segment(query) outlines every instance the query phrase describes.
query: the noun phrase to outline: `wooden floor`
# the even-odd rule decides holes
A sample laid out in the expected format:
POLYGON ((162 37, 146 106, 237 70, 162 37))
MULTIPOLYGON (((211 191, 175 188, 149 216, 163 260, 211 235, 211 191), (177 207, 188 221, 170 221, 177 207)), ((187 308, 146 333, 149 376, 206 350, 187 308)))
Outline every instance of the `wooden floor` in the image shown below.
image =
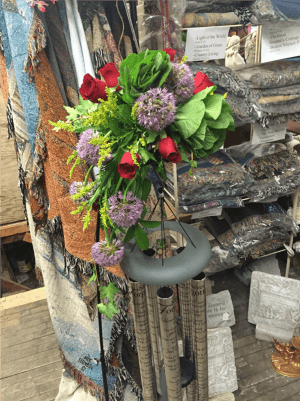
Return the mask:
MULTIPOLYGON (((62 363, 59 356, 57 342, 54 334, 46 301, 42 294, 44 288, 28 292, 32 294, 40 294, 35 302, 27 305, 23 301, 19 301, 19 305, 14 307, 3 307, 3 302, 10 302, 13 298, 15 303, 24 298, 24 294, 20 294, 1 299, 0 303, 2 307, 1 318, 1 400, 6 401, 53 401, 57 395, 62 372, 62 363)), ((226 289, 230 291, 235 310, 236 324, 232 329, 238 379, 239 390, 234 393, 236 401, 300 401, 300 380, 281 376, 272 369, 270 362, 270 356, 275 349, 271 343, 255 340, 255 326, 247 322, 247 317, 249 294, 249 288, 240 282, 231 270, 210 277, 214 280, 213 294, 226 289)), ((291 277, 300 279, 300 269, 291 269, 291 277)))
MULTIPOLYGON (((1 306, 4 306, 1 313, 1 400, 6 401, 20 401, 24 400, 33 401, 53 401, 57 395, 62 373, 62 362, 58 350, 58 346, 52 325, 45 296, 39 296, 37 301, 27 305, 23 302, 17 307, 11 308, 3 305, 3 301, 8 302, 14 301, 19 296, 19 300, 24 299, 24 293, 1 299, 1 306)), ((37 292, 40 294, 44 292, 44 288, 28 292, 31 294, 37 292)))

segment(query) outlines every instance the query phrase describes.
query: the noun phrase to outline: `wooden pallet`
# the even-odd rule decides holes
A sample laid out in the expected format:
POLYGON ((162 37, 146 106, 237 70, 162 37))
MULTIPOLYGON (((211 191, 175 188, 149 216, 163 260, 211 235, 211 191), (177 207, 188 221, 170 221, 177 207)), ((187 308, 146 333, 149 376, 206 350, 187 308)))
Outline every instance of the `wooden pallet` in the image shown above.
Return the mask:
POLYGON ((23 293, 0 299, 1 347, 1 399, 7 401, 53 401, 57 396, 63 368, 62 362, 58 351, 58 347, 49 312, 46 297, 45 288, 42 288, 23 293))

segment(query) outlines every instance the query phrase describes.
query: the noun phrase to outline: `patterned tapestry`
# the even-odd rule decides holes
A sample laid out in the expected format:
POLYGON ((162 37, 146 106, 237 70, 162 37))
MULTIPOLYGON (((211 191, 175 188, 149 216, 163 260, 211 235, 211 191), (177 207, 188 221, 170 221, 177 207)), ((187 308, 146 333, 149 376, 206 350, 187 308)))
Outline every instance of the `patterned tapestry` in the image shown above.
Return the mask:
MULTIPOLYGON (((125 36, 120 30, 113 33, 110 24, 116 26, 118 20, 114 13, 115 4, 102 4, 98 2, 85 2, 86 7, 80 6, 75 22, 65 6, 77 7, 76 1, 49 3, 45 13, 30 7, 26 0, 2 0, 0 4, 0 58, 1 88, 6 103, 10 136, 15 143, 19 169, 20 188, 24 206, 27 216, 35 254, 37 276, 44 281, 49 309, 65 370, 56 401, 77 400, 91 401, 104 399, 103 383, 100 359, 96 283, 87 284, 92 271, 90 248, 94 241, 96 222, 96 212, 92 214, 93 221, 83 234, 81 215, 71 215, 74 205, 69 196, 69 187, 72 181, 82 181, 87 171, 85 167, 78 168, 71 180, 66 160, 75 148, 78 139, 75 133, 61 130, 56 133, 48 121, 63 120, 66 114, 63 105, 70 106, 78 103, 78 69, 89 65, 86 52, 81 66, 72 49, 76 48, 70 27, 81 25, 84 30, 78 36, 77 46, 87 47, 94 73, 107 62, 121 63, 123 57, 133 51, 134 47, 131 34, 126 27, 125 36)), ((132 312, 129 298, 127 280, 118 264, 108 269, 101 269, 100 286, 114 281, 119 291, 115 298, 119 312, 111 321, 103 315, 102 320, 106 364, 108 371, 108 388, 111 401, 132 400, 143 400, 142 395, 132 312)), ((120 15, 126 24, 126 12, 119 6, 120 15)), ((155 203, 155 195, 153 187, 148 202, 155 203)))

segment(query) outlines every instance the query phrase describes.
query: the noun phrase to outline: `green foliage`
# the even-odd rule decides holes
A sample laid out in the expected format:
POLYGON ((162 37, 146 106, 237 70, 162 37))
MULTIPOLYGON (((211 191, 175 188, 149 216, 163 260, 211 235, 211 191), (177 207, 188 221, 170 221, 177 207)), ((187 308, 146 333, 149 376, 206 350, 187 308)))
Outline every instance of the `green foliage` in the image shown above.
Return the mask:
POLYGON ((81 159, 78 157, 77 157, 70 171, 70 178, 72 178, 74 171, 76 167, 76 166, 80 165, 81 159))
POLYGON ((166 80, 172 67, 169 56, 163 51, 152 50, 154 51, 147 50, 138 54, 133 53, 121 62, 119 73, 120 71, 119 83, 123 90, 122 100, 131 106, 141 93, 145 93, 145 91, 151 87, 161 87, 166 80))
POLYGON ((120 312, 115 303, 116 302, 111 302, 106 305, 102 303, 98 304, 97 305, 99 312, 105 315, 111 320, 115 314, 121 313, 120 312))
POLYGON ((159 226, 160 224, 161 226, 161 222, 159 221, 144 220, 140 219, 139 222, 143 227, 148 228, 154 228, 159 226))
POLYGON ((204 102, 195 99, 196 94, 189 100, 184 104, 179 106, 176 113, 176 119, 174 123, 177 128, 185 139, 186 139, 193 135, 199 127, 204 116, 205 112, 205 107, 204 102))
POLYGON ((66 130, 70 132, 74 132, 74 127, 72 123, 70 122, 59 121, 57 122, 56 123, 49 120, 50 121, 48 121, 50 125, 54 126, 53 130, 57 132, 61 129, 66 130))
POLYGON ((67 160, 67 163, 65 164, 69 165, 72 160, 76 157, 77 157, 77 152, 75 149, 72 154, 72 155, 69 156, 67 160))
POLYGON ((136 223, 134 230, 134 237, 139 248, 143 250, 147 250, 149 247, 149 241, 147 236, 144 230, 137 224, 136 223))

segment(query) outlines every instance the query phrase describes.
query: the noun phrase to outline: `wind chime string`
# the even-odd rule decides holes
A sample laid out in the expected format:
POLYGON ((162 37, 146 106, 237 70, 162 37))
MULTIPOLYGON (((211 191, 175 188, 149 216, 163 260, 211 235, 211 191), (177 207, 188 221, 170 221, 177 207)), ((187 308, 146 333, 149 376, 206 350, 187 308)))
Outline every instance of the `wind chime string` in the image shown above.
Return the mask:
POLYGON ((121 20, 122 24, 122 31, 119 41, 118 45, 118 49, 121 59, 122 59, 120 48, 120 45, 124 35, 125 26, 124 23, 122 16, 119 10, 118 1, 120 0, 116 0, 116 5, 117 11, 121 20))
POLYGON ((136 47, 137 53, 140 53, 140 49, 136 35, 132 20, 130 13, 127 6, 126 0, 123 0, 123 1, 125 8, 127 16, 130 26, 131 31, 132 33, 133 39, 136 47))

